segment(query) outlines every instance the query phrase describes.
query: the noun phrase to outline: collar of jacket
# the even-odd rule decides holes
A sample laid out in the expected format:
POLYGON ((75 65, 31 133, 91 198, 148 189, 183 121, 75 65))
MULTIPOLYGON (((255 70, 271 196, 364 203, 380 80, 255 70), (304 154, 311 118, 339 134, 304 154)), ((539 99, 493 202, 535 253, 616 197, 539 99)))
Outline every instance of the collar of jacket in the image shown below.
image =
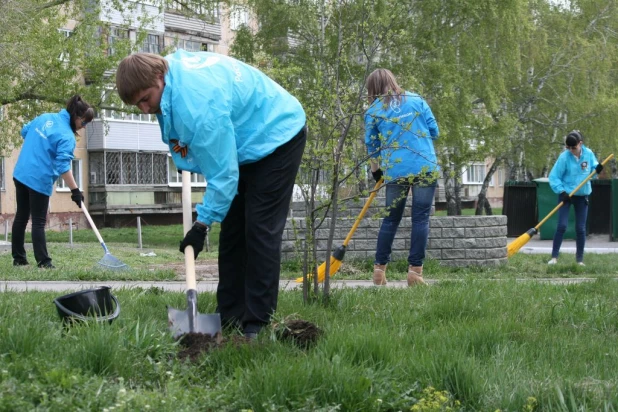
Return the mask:
POLYGON ((66 120, 70 127, 70 115, 66 109, 62 109, 58 114, 63 120, 66 120))
POLYGON ((172 125, 171 116, 171 107, 172 81, 170 73, 172 67, 170 67, 164 78, 165 83, 163 92, 161 97, 160 106, 161 114, 157 114, 160 124, 162 124, 162 140, 169 145, 170 133, 172 125))

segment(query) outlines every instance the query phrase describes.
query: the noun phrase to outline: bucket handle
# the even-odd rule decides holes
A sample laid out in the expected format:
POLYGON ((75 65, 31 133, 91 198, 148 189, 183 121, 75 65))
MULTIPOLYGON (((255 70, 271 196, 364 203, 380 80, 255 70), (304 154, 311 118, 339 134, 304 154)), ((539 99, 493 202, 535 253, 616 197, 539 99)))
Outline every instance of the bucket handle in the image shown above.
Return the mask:
MULTIPOLYGON (((119 303, 117 299, 114 295, 110 293, 110 296, 115 304, 115 309, 113 313, 109 315, 102 317, 97 317, 94 319, 102 321, 107 321, 115 318, 119 315, 120 311, 120 307, 119 303)), ((57 300, 59 299, 54 299, 55 304, 59 306, 62 310, 70 316, 78 319, 84 321, 88 321, 92 319, 82 315, 74 312, 68 309, 57 300)))

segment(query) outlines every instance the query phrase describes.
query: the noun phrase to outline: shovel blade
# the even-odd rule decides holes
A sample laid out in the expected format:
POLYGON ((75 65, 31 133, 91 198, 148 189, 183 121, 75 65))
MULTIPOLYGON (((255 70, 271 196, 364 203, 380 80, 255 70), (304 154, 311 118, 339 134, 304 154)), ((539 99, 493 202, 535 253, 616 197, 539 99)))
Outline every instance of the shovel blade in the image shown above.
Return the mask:
POLYGON ((221 321, 220 314, 216 313, 212 314, 199 314, 198 312, 194 318, 193 327, 191 325, 191 320, 192 314, 191 309, 183 310, 179 310, 169 307, 168 308, 168 326, 175 339, 187 333, 194 333, 207 334, 214 337, 219 333, 221 333, 221 321))

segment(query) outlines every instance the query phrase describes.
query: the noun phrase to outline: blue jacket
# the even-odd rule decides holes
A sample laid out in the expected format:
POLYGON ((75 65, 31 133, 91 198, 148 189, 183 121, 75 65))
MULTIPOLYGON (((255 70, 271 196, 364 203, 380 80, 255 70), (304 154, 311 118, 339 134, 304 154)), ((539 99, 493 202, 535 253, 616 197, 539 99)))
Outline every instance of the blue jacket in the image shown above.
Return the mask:
POLYGON ((418 174, 422 171, 431 171, 440 170, 437 161, 433 141, 438 138, 439 132, 438 126, 434 116, 428 104, 417 94, 406 92, 399 103, 394 98, 388 106, 383 103, 382 99, 376 99, 365 113, 365 143, 372 158, 381 157, 381 168, 387 181, 418 174))
POLYGON ((40 115, 30 122, 23 126, 21 133, 24 140, 13 174, 14 178, 28 187, 40 193, 51 196, 53 191, 53 186, 58 177, 71 169, 71 164, 74 157, 73 153, 76 145, 75 135, 70 126, 70 114, 64 109, 57 113, 48 113, 40 115))
MULTIPOLYGON (((570 194, 596 167, 599 163, 592 151, 582 144, 582 152, 578 160, 569 150, 563 151, 558 158, 549 175, 549 183, 552 190, 558 194, 564 191, 570 194)), ((573 195, 578 196, 588 195, 592 192, 590 180, 573 195)))
POLYGON ((173 160, 179 170, 186 170, 204 175, 208 185, 202 204, 197 206, 198 220, 208 225, 214 222, 221 222, 226 215, 237 191, 240 165, 251 163, 262 159, 290 140, 304 127, 306 120, 304 111, 298 100, 259 70, 227 56, 208 52, 189 53, 182 49, 166 57, 170 67, 165 77, 165 85, 160 104, 161 114, 157 115, 162 134, 162 140, 169 145, 173 160), (177 139, 178 145, 188 149, 186 158, 172 149, 177 144, 171 141, 177 139))

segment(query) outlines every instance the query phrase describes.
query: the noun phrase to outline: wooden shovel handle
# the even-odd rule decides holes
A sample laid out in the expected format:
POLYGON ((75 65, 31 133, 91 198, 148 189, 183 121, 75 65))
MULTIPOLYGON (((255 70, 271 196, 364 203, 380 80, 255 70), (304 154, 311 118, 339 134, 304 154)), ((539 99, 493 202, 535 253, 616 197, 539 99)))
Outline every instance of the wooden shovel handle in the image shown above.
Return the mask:
MULTIPOLYGON (((184 235, 192 228, 192 212, 191 189, 191 173, 183 170, 182 173, 182 201, 183 223, 184 235)), ((196 290, 196 279, 195 270, 194 251, 192 246, 186 246, 184 252, 186 281, 187 289, 192 290, 196 290)))

